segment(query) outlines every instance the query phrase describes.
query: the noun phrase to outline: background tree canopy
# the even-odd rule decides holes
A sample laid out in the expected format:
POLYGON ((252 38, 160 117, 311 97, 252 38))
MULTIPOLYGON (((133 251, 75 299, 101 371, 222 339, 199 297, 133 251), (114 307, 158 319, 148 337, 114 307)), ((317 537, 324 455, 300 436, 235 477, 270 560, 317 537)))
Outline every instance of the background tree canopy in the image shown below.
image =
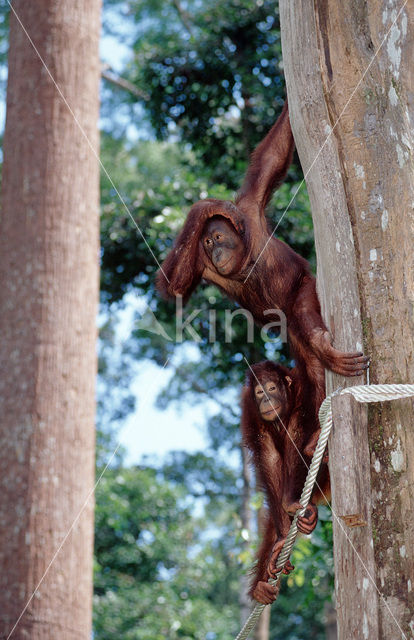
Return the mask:
MULTIPOLYGON (((241 517, 244 491, 241 471, 238 397, 246 366, 244 356, 251 363, 269 357, 289 363, 289 353, 281 342, 264 343, 256 331, 254 343, 246 344, 245 324, 233 322, 234 336, 230 345, 219 336, 213 345, 209 340, 208 310, 215 309, 219 334, 225 310, 235 307, 210 285, 198 289, 185 311, 189 316, 195 308, 201 310, 192 324, 201 339, 178 344, 145 329, 145 313, 115 358, 113 344, 118 312, 137 293, 153 313, 167 335, 175 336, 173 309, 154 292, 155 256, 161 263, 193 202, 203 197, 231 198, 241 181, 250 153, 278 117, 285 98, 278 14, 274 2, 238 0, 223 4, 215 0, 192 2, 146 0, 125 2, 105 1, 104 33, 129 48, 123 67, 104 74, 102 112, 102 160, 123 199, 123 205, 107 176, 102 176, 102 270, 101 283, 104 324, 101 334, 100 425, 106 425, 100 436, 102 463, 113 444, 113 425, 134 408, 128 385, 139 361, 150 359, 162 366, 168 357, 174 372, 168 388, 159 393, 159 405, 194 403, 201 406, 213 396, 217 409, 206 420, 208 446, 203 453, 172 452, 156 469, 145 464, 125 469, 120 457, 116 467, 106 472, 97 492, 95 629, 96 638, 233 638, 239 628, 240 579, 252 563, 252 543, 246 548, 245 537, 256 540, 256 526, 246 532, 241 517), (145 234, 145 242, 133 221, 145 234)), ((277 625, 271 625, 270 638, 325 638, 324 604, 330 601, 332 588, 331 527, 329 511, 321 509, 321 521, 311 539, 301 539, 294 556, 295 572, 289 577, 273 612, 277 625)), ((300 167, 296 159, 286 182, 275 196, 267 212, 281 238, 314 264, 312 221, 300 167)), ((252 488, 251 506, 257 509, 261 500, 252 488)))

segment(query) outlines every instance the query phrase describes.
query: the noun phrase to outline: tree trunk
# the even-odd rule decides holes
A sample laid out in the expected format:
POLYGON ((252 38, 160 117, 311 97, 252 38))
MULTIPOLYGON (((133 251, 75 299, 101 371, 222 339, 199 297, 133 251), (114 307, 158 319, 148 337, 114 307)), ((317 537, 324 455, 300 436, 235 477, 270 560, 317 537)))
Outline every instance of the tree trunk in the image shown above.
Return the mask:
MULTIPOLYGON (((243 479, 243 489, 241 513, 242 530, 248 534, 242 542, 242 553, 247 552, 250 547, 253 534, 251 500, 252 472, 249 462, 249 456, 245 447, 241 446, 242 473, 243 479)), ((239 601, 240 609, 240 624, 243 626, 251 611, 256 602, 250 598, 248 594, 251 578, 250 572, 246 572, 242 576, 241 580, 239 601)), ((260 617, 254 630, 254 640, 269 640, 270 607, 266 607, 260 617)), ((266 516, 267 509, 263 504, 257 511, 257 531, 260 538, 263 536, 265 527, 267 521, 266 516)), ((256 478, 255 477, 255 491, 259 494, 262 490, 256 478)))
POLYGON ((254 631, 254 640, 269 640, 270 621, 271 613, 271 606, 266 606, 263 611, 258 621, 254 631))
MULTIPOLYGON (((266 606, 263 611, 254 630, 254 640, 269 640, 270 619, 271 613, 271 606, 266 606)), ((259 534, 261 540, 264 535, 267 522, 267 509, 263 503, 257 512, 257 527, 259 534)), ((261 492, 262 490, 256 476, 256 492, 261 492)), ((253 604, 256 604, 255 600, 253 604)), ((243 623, 246 621, 246 618, 243 623)))
POLYGON ((332 602, 328 602, 325 606, 325 628, 326 640, 336 640, 337 636, 337 620, 336 611, 334 606, 332 602))
MULTIPOLYGON (((246 447, 241 444, 240 447, 242 467, 243 491, 242 495, 241 514, 242 543, 241 545, 242 553, 247 552, 250 546, 250 542, 252 534, 252 521, 251 498, 251 481, 252 475, 246 447)), ((251 607, 251 600, 248 593, 250 578, 249 573, 244 573, 241 578, 239 598, 240 618, 242 625, 250 613, 251 607)))
MULTIPOLYGON (((4 142, 0 254, 0 351, 1 370, 0 379, 0 486, 0 638, 83 640, 91 638, 93 499, 76 520, 94 484, 94 424, 96 356, 95 352, 98 285, 98 162, 16 17, 11 11, 7 115, 4 142)), ((100 0, 14 0, 13 7, 96 152, 98 148, 98 117, 100 0)))
MULTIPOLYGON (((348 350, 363 349, 371 356, 370 383, 414 383, 414 228, 413 219, 414 185, 412 153, 414 65, 413 30, 406 27, 414 21, 413 3, 378 2, 281 0, 282 41, 292 126, 301 162, 305 172, 313 211, 318 262, 318 285, 324 316, 337 347, 348 350)), ((414 630, 414 594, 412 583, 414 572, 414 441, 412 400, 357 407, 350 399, 334 401, 334 429, 330 442, 330 462, 333 496, 336 591, 339 638, 391 639, 412 637, 414 630)), ((347 380, 328 374, 328 393, 340 385, 364 383, 362 379, 347 380)))

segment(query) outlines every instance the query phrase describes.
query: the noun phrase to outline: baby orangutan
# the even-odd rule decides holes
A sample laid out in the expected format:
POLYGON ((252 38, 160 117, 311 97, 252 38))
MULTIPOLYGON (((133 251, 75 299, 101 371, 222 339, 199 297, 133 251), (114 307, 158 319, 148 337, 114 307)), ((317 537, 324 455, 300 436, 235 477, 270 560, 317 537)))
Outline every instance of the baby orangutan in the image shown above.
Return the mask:
MULTIPOLYGON (((268 604, 276 599, 277 589, 267 582, 268 578, 276 576, 276 563, 296 511, 301 508, 299 500, 307 474, 310 457, 315 449, 319 428, 313 409, 312 389, 303 372, 297 368, 290 370, 269 360, 255 365, 248 372, 242 394, 242 408, 241 427, 243 442, 251 452, 257 475, 267 497, 268 511, 265 529, 249 594, 263 604, 268 604)), ((315 502, 322 497, 330 499, 329 477, 326 464, 323 464, 318 477, 319 491, 315 491, 304 515, 297 519, 298 530, 307 535, 316 527, 318 514, 315 502)), ((287 574, 294 568, 288 561, 282 571, 287 574)))

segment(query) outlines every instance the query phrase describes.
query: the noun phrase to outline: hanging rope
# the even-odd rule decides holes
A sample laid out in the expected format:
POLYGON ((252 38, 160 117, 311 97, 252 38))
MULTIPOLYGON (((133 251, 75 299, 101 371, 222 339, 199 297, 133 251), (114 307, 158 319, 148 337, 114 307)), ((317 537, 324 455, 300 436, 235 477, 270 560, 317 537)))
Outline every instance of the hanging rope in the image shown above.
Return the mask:
MULTIPOLYGON (((332 426, 332 397, 339 395, 351 394, 357 401, 367 403, 394 400, 414 396, 414 384, 390 384, 388 385, 361 385, 337 390, 325 399, 321 405, 319 412, 319 419, 321 427, 321 432, 308 472, 302 493, 299 502, 304 508, 296 512, 284 544, 276 564, 276 569, 282 569, 289 557, 297 535, 297 518, 305 513, 311 496, 327 442, 332 426)), ((257 604, 254 608, 243 627, 237 636, 235 640, 245 640, 254 628, 264 608, 270 605, 257 604)), ((269 580, 269 584, 276 585, 280 581, 281 572, 276 579, 269 580)))

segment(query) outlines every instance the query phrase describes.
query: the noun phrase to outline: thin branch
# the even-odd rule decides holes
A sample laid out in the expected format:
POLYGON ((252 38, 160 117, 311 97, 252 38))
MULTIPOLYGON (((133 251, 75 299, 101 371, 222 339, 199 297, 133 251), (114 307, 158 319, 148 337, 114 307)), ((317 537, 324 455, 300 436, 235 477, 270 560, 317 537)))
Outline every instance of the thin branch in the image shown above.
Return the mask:
MULTIPOLYGON (((211 392, 200 385, 194 381, 190 381, 190 389, 197 393, 203 394, 211 398, 211 392)), ((232 407, 232 405, 218 399, 214 396, 214 402, 216 402, 222 410, 226 410, 232 415, 236 418, 236 414, 232 407)))
POLYGON ((191 16, 188 12, 184 10, 179 1, 180 0, 173 0, 173 3, 175 7, 183 25, 188 32, 191 37, 195 37, 194 36, 193 28, 190 21, 191 16))
POLYGON ((134 85, 134 84, 118 75, 108 64, 103 64, 101 70, 101 77, 113 84, 127 91, 138 98, 142 100, 148 101, 150 98, 149 94, 148 94, 134 85))

